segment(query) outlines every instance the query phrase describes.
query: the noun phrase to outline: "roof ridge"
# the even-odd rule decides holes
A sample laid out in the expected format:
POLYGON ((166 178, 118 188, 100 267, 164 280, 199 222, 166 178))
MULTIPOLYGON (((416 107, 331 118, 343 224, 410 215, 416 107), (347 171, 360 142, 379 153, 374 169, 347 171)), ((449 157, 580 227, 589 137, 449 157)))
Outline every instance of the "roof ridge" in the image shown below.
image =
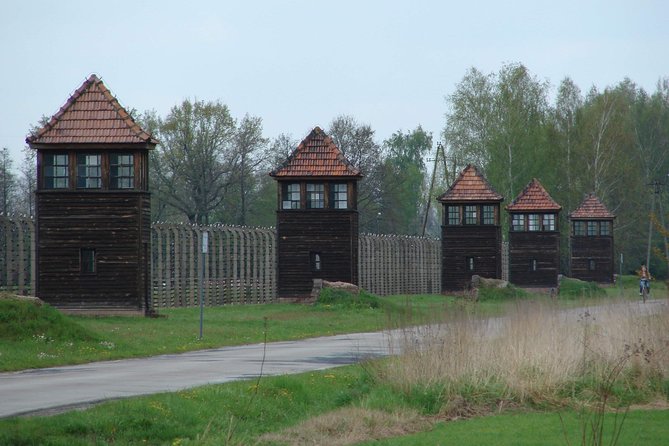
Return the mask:
MULTIPOLYGON (((55 114, 50 118, 48 122, 37 131, 26 138, 27 144, 37 143, 51 131, 57 131, 56 127, 67 113, 70 112, 85 93, 97 91, 102 95, 115 114, 117 119, 124 123, 127 131, 134 137, 143 142, 147 142, 153 144, 159 143, 152 135, 142 129, 116 97, 111 92, 106 86, 100 77, 93 73, 73 92, 55 114)), ((76 139, 77 135, 66 135, 71 139, 76 139)), ((59 142, 71 142, 73 141, 57 141, 59 142)), ((87 141, 76 141, 79 142, 89 142, 87 141)), ((90 141, 95 143, 100 141, 90 141)))
POLYGON ((497 192, 480 170, 474 164, 468 164, 460 173, 458 177, 444 193, 436 199, 441 202, 450 201, 504 201, 503 196, 497 192), (463 191, 458 191, 460 184, 465 182, 468 174, 477 180, 483 188, 482 191, 480 187, 476 189, 463 187, 463 191))
POLYGON ((270 176, 277 177, 320 176, 330 176, 361 177, 362 175, 359 169, 354 166, 337 146, 332 138, 328 135, 317 125, 297 146, 279 167, 270 172, 270 176), (303 160, 302 156, 309 152, 318 154, 303 160), (311 143, 319 138, 323 141, 317 145, 311 143), (316 152, 310 149, 318 148, 323 149, 316 152))
POLYGON ((591 218, 612 219, 616 217, 594 193, 588 193, 584 199, 576 209, 569 214, 569 218, 591 218))
POLYGON ((556 202, 536 177, 534 177, 510 204, 505 207, 508 211, 519 210, 531 210, 535 209, 540 210, 561 210, 563 207, 556 202), (530 198, 529 195, 534 190, 541 195, 539 198, 530 198), (532 201, 540 199, 544 201, 533 205, 533 203, 525 203, 522 201, 532 201))

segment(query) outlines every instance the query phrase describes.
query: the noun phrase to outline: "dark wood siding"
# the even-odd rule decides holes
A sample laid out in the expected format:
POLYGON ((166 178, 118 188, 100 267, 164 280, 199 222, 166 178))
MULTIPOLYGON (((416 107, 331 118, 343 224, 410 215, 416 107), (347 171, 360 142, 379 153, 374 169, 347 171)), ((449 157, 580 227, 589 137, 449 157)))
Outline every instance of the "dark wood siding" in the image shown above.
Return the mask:
POLYGON ((571 256, 571 277, 587 281, 592 281, 602 283, 612 283, 614 272, 614 248, 613 237, 609 236, 570 236, 571 256), (594 263, 594 271, 590 267, 590 263, 591 259, 594 263))
POLYGON ((354 211, 307 210, 303 211, 277 211, 278 265, 278 293, 280 298, 302 298, 310 296, 314 278, 320 278, 330 281, 341 281, 358 284, 358 213, 354 211), (320 253, 322 266, 320 271, 313 271, 312 253, 320 253))
POLYGON ((467 287, 472 275, 479 275, 488 278, 501 278, 501 228, 497 226, 442 226, 442 291, 460 291, 467 287), (473 257, 474 271, 469 270, 467 260, 473 257))
POLYGON ((509 281, 514 285, 530 287, 556 287, 559 270, 559 232, 538 232, 509 232, 509 281), (536 270, 533 270, 533 261, 536 261, 536 270))
POLYGON ((36 201, 38 218, 37 236, 38 262, 38 297, 59 308, 66 309, 145 311, 149 276, 147 255, 150 251, 150 195, 144 192, 50 192, 38 192, 36 201), (82 248, 94 249, 96 257, 96 273, 82 274, 80 264, 80 252, 82 248))

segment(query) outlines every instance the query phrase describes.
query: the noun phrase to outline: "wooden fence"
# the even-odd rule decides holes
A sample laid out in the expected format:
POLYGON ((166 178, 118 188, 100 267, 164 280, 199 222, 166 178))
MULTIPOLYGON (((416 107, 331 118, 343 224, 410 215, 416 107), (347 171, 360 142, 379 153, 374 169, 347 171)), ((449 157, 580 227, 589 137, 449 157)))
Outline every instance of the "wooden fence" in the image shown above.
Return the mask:
MULTIPOLYGON (((152 225, 152 252, 151 259, 152 301, 155 308, 194 306, 199 305, 200 264, 204 266, 202 273, 204 303, 208 306, 273 302, 276 297, 276 234, 273 228, 262 229, 245 227, 215 226, 202 227, 180 224, 157 224, 152 225), (202 235, 205 230, 208 234, 207 253, 202 255, 202 235)), ((440 293, 441 249, 439 240, 415 237, 361 234, 359 238, 359 281, 362 288, 379 295, 400 294, 440 293)), ((34 224, 30 218, 9 218, 0 216, 0 289, 32 295, 35 279, 35 251, 34 224)))
POLYGON ((359 281, 362 288, 378 295, 407 294, 420 294, 439 293, 441 286, 441 242, 435 239, 389 235, 362 234, 359 238, 359 281))
POLYGON ((270 302, 274 300, 276 295, 276 238, 274 229, 255 229, 242 227, 173 225, 154 224, 152 228, 152 297, 154 307, 178 307, 199 305, 200 264, 205 265, 202 274, 204 303, 209 306, 232 304, 245 304, 270 302), (208 241, 206 253, 202 253, 202 238, 206 230, 208 241))
POLYGON ((9 217, 0 215, 0 290, 6 290, 25 295, 31 295, 35 288, 35 265, 34 224, 31 218, 25 217, 9 217))

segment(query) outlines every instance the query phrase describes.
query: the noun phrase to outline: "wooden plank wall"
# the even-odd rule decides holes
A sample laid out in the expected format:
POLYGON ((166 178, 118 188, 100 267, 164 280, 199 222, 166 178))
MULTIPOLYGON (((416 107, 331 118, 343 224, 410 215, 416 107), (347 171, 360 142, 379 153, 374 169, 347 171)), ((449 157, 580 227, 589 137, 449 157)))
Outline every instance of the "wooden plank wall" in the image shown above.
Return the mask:
POLYGON ((28 217, 8 217, 0 214, 0 290, 13 292, 24 295, 32 295, 35 289, 35 254, 34 233, 35 229, 33 220, 28 217))
POLYGON ((575 278, 587 281, 593 281, 603 283, 612 283, 614 279, 614 244, 612 236, 570 236, 571 260, 571 268, 570 275, 575 278), (589 266, 589 260, 595 261, 595 269, 590 271, 589 266))

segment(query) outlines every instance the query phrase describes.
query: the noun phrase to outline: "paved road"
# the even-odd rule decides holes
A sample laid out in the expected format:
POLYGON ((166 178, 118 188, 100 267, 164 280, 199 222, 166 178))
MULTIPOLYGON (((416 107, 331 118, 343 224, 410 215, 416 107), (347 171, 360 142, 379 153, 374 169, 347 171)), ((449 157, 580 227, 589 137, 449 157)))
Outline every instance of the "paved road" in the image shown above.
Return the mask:
MULTIPOLYGON (((262 370, 262 375, 277 375, 325 369, 357 362, 361 359, 385 355, 398 351, 400 345, 410 336, 411 342, 419 342, 426 334, 434 336, 439 327, 416 327, 411 331, 352 334, 317 338, 300 341, 268 343, 266 347, 262 344, 231 347, 138 359, 111 361, 0 374, 0 418, 21 415, 55 413, 79 407, 85 407, 105 400, 178 390, 204 385, 258 377, 262 370)), ((664 299, 641 304, 620 304, 622 308, 648 313, 658 311, 668 303, 664 299)), ((502 317, 482 320, 485 336, 495 336, 504 321, 502 317)), ((583 313, 583 308, 563 311, 564 317, 570 317, 583 313)), ((587 310, 594 315, 599 310, 595 307, 587 310)))
POLYGON ((268 343, 266 347, 260 344, 215 349, 137 359, 110 361, 0 374, 0 418, 28 414, 48 414, 93 404, 104 400, 179 390, 192 387, 258 377, 262 370, 262 375, 277 375, 324 369, 354 363, 364 358, 386 355, 390 350, 388 333, 362 333, 316 338, 300 341, 268 343))

